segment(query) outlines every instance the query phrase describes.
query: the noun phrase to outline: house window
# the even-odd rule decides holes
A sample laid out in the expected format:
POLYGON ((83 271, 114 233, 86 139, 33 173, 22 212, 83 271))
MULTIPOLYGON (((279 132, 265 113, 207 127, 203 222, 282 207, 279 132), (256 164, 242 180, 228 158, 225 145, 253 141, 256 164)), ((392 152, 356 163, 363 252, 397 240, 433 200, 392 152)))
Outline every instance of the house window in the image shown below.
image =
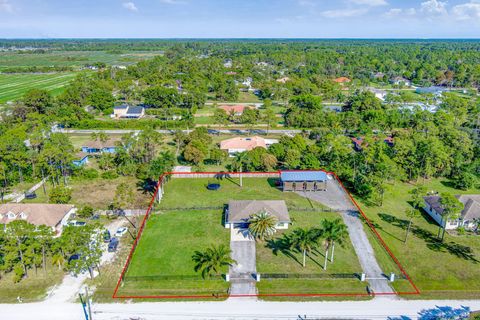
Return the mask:
POLYGON ((15 219, 16 217, 16 215, 14 213, 10 212, 7 214, 8 219, 15 219))

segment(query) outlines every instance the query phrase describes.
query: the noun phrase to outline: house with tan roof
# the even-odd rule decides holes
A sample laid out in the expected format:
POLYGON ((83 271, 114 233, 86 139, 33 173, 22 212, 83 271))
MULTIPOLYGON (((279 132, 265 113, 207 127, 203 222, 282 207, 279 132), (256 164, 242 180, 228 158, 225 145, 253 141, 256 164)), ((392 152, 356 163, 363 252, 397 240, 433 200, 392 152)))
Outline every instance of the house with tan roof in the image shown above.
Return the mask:
POLYGON ((83 153, 91 154, 108 153, 115 153, 116 151, 116 143, 121 140, 118 138, 110 138, 104 141, 103 141, 99 139, 85 142, 81 148, 83 153))
POLYGON ((342 77, 344 76, 340 77, 339 77, 333 80, 335 82, 341 84, 343 84, 351 82, 351 79, 347 77, 342 77))
POLYGON ((73 212, 75 212, 75 208, 73 205, 65 204, 54 204, 32 203, 8 203, 0 205, 0 223, 5 225, 16 220, 24 220, 36 226, 43 225, 50 227, 57 233, 61 233, 63 226, 66 225, 67 221, 73 212))
POLYGON ((441 203, 441 197, 436 195, 424 197, 424 210, 441 226, 445 226, 445 229, 449 230, 456 229, 459 227, 463 227, 471 230, 477 228, 477 222, 480 217, 480 195, 454 195, 460 202, 464 204, 464 209, 462 210, 458 219, 445 221, 444 214, 444 209, 441 203))
POLYGON ((220 144, 220 149, 228 152, 229 156, 233 157, 238 153, 249 151, 257 147, 268 148, 271 144, 278 143, 278 140, 274 139, 265 139, 261 137, 257 136, 251 137, 237 137, 221 141, 220 144))
POLYGON ((276 79, 276 82, 282 83, 284 84, 289 81, 292 80, 288 77, 281 77, 283 78, 276 79))
POLYGON ((249 221, 251 216, 262 212, 266 212, 275 217, 277 222, 275 228, 278 229, 288 229, 288 227, 291 222, 289 215, 288 209, 284 200, 230 200, 225 213, 225 228, 248 228, 249 221))
POLYGON ((252 108, 251 106, 239 105, 223 105, 219 106, 219 108, 224 110, 228 115, 241 116, 246 108, 252 108))

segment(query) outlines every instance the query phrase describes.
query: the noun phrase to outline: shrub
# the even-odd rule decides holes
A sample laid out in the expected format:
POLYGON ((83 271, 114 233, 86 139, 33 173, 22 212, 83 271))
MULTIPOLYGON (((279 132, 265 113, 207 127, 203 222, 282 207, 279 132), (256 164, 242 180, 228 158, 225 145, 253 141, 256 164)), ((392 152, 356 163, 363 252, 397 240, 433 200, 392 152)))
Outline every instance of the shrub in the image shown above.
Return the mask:
POLYGON ((118 173, 114 170, 110 170, 103 172, 101 175, 102 178, 111 180, 119 177, 118 173))
POLYGON ((62 186, 57 186, 53 188, 52 189, 49 194, 49 202, 59 204, 64 204, 68 203, 71 199, 72 190, 69 188, 62 186))
POLYGON ((81 177, 90 180, 95 179, 99 177, 99 174, 97 170, 93 168, 87 168, 81 171, 81 177))
POLYGON ((78 213, 76 213, 78 217, 83 218, 85 219, 90 218, 93 216, 94 210, 93 208, 87 205, 85 205, 76 212, 78 213))

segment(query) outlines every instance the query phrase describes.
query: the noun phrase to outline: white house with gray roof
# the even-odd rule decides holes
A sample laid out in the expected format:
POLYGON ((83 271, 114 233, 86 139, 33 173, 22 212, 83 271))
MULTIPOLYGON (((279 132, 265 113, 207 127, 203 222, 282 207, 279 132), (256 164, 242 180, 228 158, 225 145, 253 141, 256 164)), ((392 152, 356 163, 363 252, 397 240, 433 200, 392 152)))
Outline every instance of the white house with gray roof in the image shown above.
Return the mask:
POLYGON ((142 106, 130 106, 125 104, 123 105, 115 106, 112 114, 111 117, 117 119, 122 118, 126 118, 135 119, 142 118, 145 114, 145 108, 142 106))
POLYGON ((232 200, 228 202, 228 207, 225 212, 225 228, 247 228, 252 215, 262 212, 266 212, 276 218, 277 222, 275 229, 288 229, 288 227, 291 222, 285 201, 281 200, 232 200))
POLYGON ((458 219, 445 221, 443 215, 444 209, 441 204, 441 196, 428 196, 424 197, 424 209, 439 225, 444 226, 445 224, 445 229, 449 230, 456 229, 459 227, 463 227, 471 230, 477 228, 477 222, 480 217, 480 195, 457 195, 455 196, 460 202, 464 204, 464 209, 462 210, 458 219))

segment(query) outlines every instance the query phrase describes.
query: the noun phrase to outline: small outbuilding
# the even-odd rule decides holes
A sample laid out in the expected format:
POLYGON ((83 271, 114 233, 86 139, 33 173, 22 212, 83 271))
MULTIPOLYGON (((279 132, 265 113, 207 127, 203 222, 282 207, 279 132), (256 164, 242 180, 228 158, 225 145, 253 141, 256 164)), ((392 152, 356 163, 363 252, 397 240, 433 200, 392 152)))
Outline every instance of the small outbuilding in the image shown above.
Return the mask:
POLYGON ((327 174, 323 171, 282 171, 280 178, 283 191, 325 191, 327 188, 327 174))

